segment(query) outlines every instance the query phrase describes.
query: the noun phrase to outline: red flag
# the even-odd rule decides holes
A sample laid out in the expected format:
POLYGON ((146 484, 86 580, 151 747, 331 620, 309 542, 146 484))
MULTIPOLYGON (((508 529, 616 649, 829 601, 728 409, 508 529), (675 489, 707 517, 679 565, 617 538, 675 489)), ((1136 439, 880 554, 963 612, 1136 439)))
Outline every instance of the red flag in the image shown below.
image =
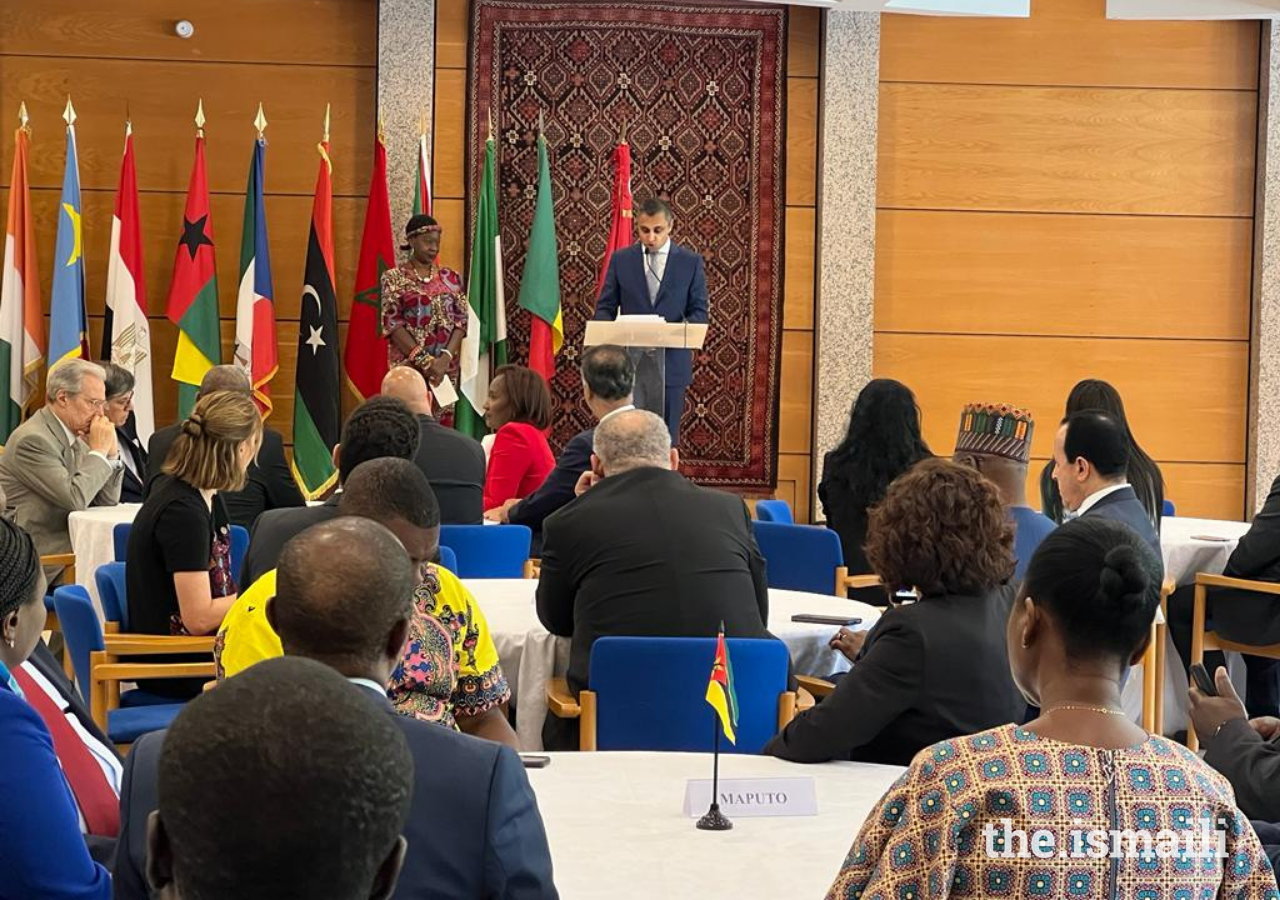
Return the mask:
POLYGON ((632 215, 633 201, 631 191, 631 157, 629 144, 624 141, 619 143, 613 154, 615 173, 612 201, 612 216, 602 265, 597 286, 597 298, 602 289, 612 255, 618 250, 630 245, 634 242, 632 215))
POLYGON ((348 380, 362 399, 380 393, 381 382, 388 369, 388 343, 382 335, 381 308, 381 275, 387 269, 395 266, 395 249, 390 216, 386 151, 380 134, 376 142, 374 167, 371 179, 355 283, 355 293, 344 359, 348 380))

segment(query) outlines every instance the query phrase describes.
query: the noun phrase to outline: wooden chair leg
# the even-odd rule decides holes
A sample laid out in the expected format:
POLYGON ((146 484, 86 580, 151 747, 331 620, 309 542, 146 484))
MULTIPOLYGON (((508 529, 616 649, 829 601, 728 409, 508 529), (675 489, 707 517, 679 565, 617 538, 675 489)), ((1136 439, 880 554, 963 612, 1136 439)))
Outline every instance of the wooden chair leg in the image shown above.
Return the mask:
MULTIPOLYGON (((1206 613, 1207 587, 1201 584, 1196 584, 1194 595, 1191 652, 1191 662, 1203 664, 1206 613)), ((1193 752, 1197 752, 1199 745, 1194 726, 1189 719, 1187 731, 1187 748, 1193 752)))
POLYGON ((1154 719, 1152 733, 1163 737, 1164 727, 1164 697, 1166 654, 1167 626, 1163 624, 1157 624, 1155 628, 1156 639, 1155 656, 1154 711, 1154 719))
POLYGON ((593 691, 583 690, 579 695, 580 715, 579 719, 580 735, 580 751, 597 751, 597 696, 593 691))
POLYGON ((1142 727, 1149 732, 1153 732, 1155 725, 1155 693, 1156 673, 1155 628, 1153 623, 1151 640, 1142 660, 1143 672, 1143 694, 1142 727))
POLYGON ((797 697, 795 692, 789 691, 784 691, 779 695, 778 710, 778 731, 780 732, 795 718, 797 697))

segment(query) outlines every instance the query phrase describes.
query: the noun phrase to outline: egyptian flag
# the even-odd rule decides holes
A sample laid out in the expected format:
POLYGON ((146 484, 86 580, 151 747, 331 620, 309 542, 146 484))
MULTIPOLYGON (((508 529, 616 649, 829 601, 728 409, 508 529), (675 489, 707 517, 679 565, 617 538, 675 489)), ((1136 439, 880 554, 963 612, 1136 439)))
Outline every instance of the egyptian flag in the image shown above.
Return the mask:
POLYGON ((318 498, 336 483, 337 471, 332 461, 332 452, 340 437, 340 379, 333 241, 331 221, 332 193, 329 145, 327 139, 318 146, 321 159, 314 200, 301 300, 297 361, 294 416, 293 474, 302 492, 310 501, 318 498))
POLYGON ((263 194, 265 139, 260 135, 255 141, 245 198, 234 350, 234 360, 250 377, 254 398, 264 419, 273 409, 269 383, 278 370, 272 278, 263 194))

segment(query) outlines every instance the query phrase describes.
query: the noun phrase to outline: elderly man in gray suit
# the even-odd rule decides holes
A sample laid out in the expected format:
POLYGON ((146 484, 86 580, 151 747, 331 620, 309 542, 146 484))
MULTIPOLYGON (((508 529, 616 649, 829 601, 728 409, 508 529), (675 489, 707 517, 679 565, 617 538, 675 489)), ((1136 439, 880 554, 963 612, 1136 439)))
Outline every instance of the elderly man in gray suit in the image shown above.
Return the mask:
MULTIPOLYGON (((30 534, 41 555, 70 552, 68 514, 94 506, 109 506, 118 504, 124 475, 114 426, 105 415, 105 372, 100 366, 79 358, 58 363, 47 375, 46 405, 14 431, 0 456, 0 488, 4 492, 12 519, 30 534)), ((51 579, 60 569, 45 570, 51 579)))

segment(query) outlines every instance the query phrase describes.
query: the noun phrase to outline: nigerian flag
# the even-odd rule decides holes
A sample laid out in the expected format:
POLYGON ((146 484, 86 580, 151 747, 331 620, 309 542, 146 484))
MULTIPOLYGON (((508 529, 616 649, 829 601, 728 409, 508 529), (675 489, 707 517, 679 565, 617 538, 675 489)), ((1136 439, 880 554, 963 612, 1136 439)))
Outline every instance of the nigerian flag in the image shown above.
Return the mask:
POLYGON ((478 439, 487 432, 482 412, 493 368, 507 363, 505 308, 503 285, 501 240, 498 224, 495 172, 495 143, 491 132, 486 145, 473 240, 468 285, 469 311, 467 333, 461 347, 460 372, 460 397, 455 410, 455 428, 478 439))

